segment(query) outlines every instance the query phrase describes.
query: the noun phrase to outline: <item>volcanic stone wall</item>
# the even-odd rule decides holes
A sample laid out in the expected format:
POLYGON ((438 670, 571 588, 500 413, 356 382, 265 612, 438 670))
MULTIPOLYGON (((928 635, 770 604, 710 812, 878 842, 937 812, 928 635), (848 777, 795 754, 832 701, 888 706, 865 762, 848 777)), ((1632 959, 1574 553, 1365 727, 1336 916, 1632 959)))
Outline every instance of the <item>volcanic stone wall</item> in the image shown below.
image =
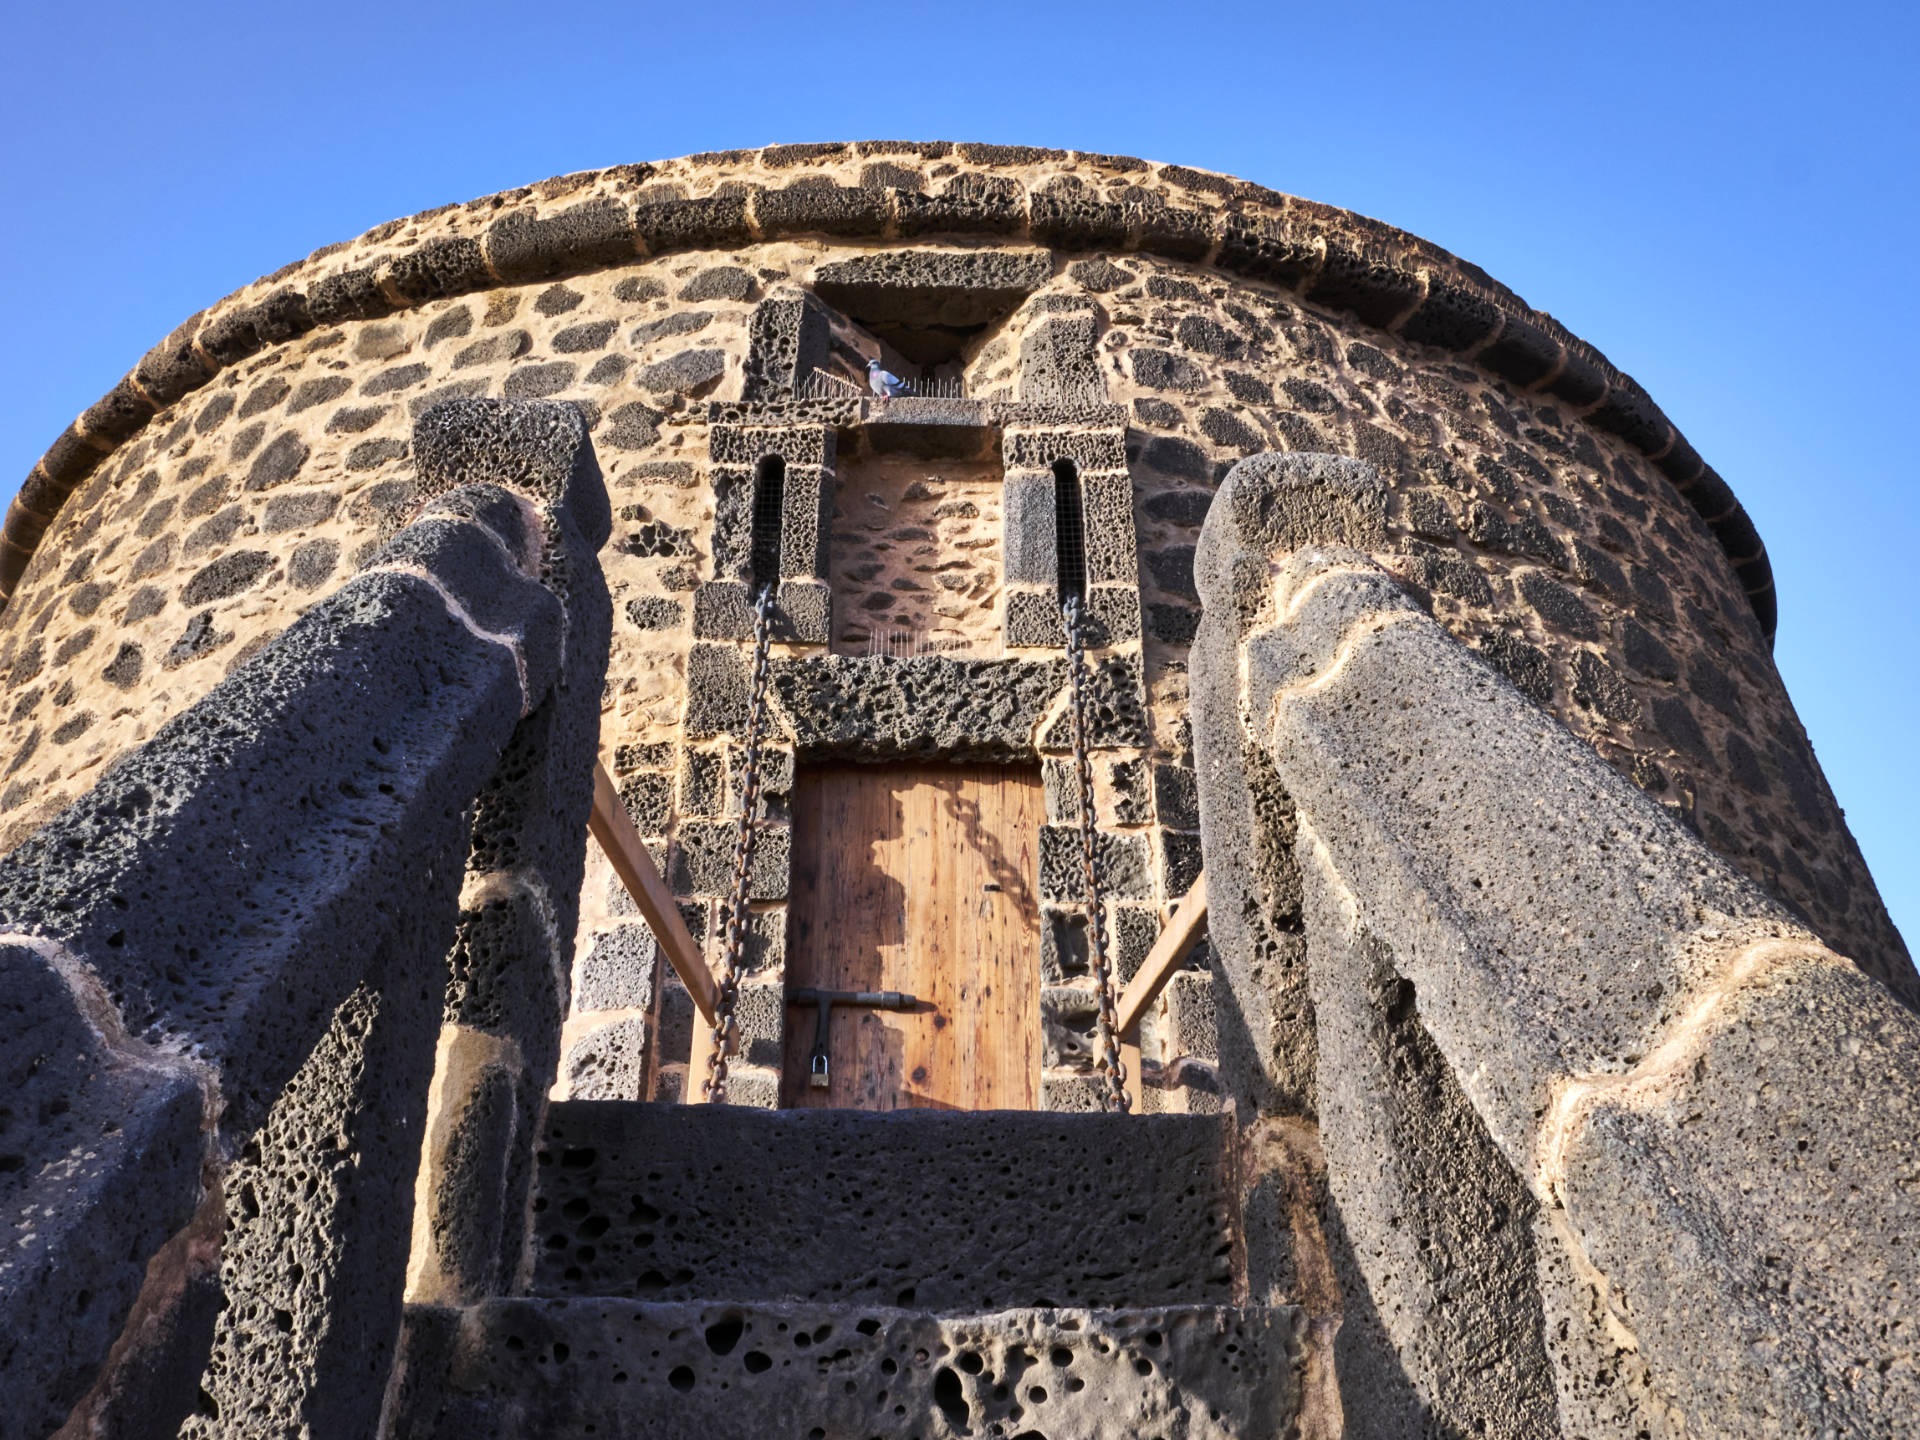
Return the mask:
MULTIPOLYGON (((1288 848, 1304 898, 1310 1029, 1301 1046, 1235 1047, 1222 1065, 1243 1122, 1301 1086, 1294 1057, 1317 1052, 1307 1083, 1326 1165, 1330 1245, 1345 1299, 1335 1358, 1347 1435, 1762 1435, 1788 1415, 1801 1434, 1894 1434, 1917 1403, 1904 1298, 1920 1284, 1911 1213, 1920 1016, 1835 954, 1442 627, 1368 554, 1386 541, 1388 485, 1365 461, 1265 453, 1233 468, 1203 529, 1196 568, 1206 612, 1191 657, 1214 936, 1247 1032, 1302 1028, 1289 977, 1246 941, 1265 849, 1288 848), (1293 804, 1245 806, 1258 752, 1293 804)), ((1249 1289, 1285 1268, 1257 1225, 1247 1231, 1249 1289)))
MULTIPOLYGON (((1835 945, 1912 999, 1916 980, 1767 655, 1772 603, 1764 556, 1732 497, 1630 380, 1472 267, 1386 226, 1181 167, 1033 149, 880 143, 731 153, 574 176, 384 226, 263 280, 182 327, 48 454, 6 535, 21 576, 0 622, 0 840, 13 844, 86 789, 105 762, 154 732, 348 573, 413 511, 412 418, 435 399, 468 395, 557 398, 583 407, 614 498, 614 534, 602 558, 617 610, 600 750, 669 876, 689 877, 727 821, 731 757, 725 729, 687 725, 703 691, 699 608, 722 599, 714 544, 738 461, 714 442, 739 409, 799 395, 820 368, 853 379, 869 354, 900 368, 896 314, 873 299, 920 263, 945 291, 965 391, 996 406, 1116 407, 1138 569, 1110 591, 1110 645, 1137 674, 1147 732, 1100 767, 1101 825, 1141 854, 1140 929, 1146 939, 1199 864, 1184 668, 1196 621, 1193 547, 1214 487, 1234 460, 1265 449, 1332 451, 1368 459, 1391 483, 1389 540, 1376 556, 1458 635, 1835 945)), ((688 1011, 601 867, 588 873, 567 1070, 590 1094, 646 1095, 683 1052, 688 1011)), ((952 528, 912 542, 865 529, 864 493, 833 492, 826 583, 855 533, 880 567, 832 602, 842 649, 897 610, 919 629, 942 574, 967 574, 967 654, 1044 639, 1016 625, 1019 475, 1003 414, 1001 574, 941 571, 991 513, 963 514, 979 476, 956 477, 952 528)), ((1210 1059, 1206 995, 1176 984, 1166 1062, 1210 1059)), ((756 945, 777 956, 784 926, 777 895, 762 896, 756 945)), ((712 899, 688 894, 696 934, 712 931, 712 899)), ((775 646, 780 669, 825 630, 775 646)), ((783 759, 767 802, 776 825, 784 802, 783 759)), ((1015 751, 1036 755, 1037 710, 1015 751)), ((846 438, 868 420, 829 421, 846 438)))
MULTIPOLYGON (((546 866, 556 889, 577 890, 609 615, 593 557, 607 539, 606 496, 579 416, 566 406, 477 404, 439 409, 417 431, 429 451, 421 517, 245 666, 110 769, 91 791, 0 864, 0 984, 10 1021, 0 1033, 0 1089, 6 1096, 0 1191, 11 1226, 0 1264, 0 1378, 10 1398, 3 1433, 169 1434, 188 1433, 371 1433, 399 1321, 409 1213, 448 986, 446 956, 461 926, 459 877, 467 855, 546 866), (568 778, 530 815, 549 772, 568 778)), ((529 1067, 553 1070, 559 1008, 550 957, 498 947, 463 973, 449 1018, 523 1039, 529 1067)))
MULTIPOLYGON (((1110 321, 1100 344, 1117 391, 1129 394, 1137 427, 1129 443, 1140 502, 1149 663, 1158 713, 1170 713, 1182 694, 1180 654, 1194 631, 1192 544, 1212 486, 1231 460, 1263 450, 1330 451, 1369 460, 1392 484, 1390 547, 1376 557, 1431 605, 1434 615, 1750 875, 1811 919, 1837 945, 1916 998, 1910 963, 1848 835, 1737 581, 1698 515, 1644 458, 1572 417, 1563 406, 1414 345, 1190 268, 1133 260, 1134 279, 1102 298, 1110 321)), ((1068 267, 1094 283, 1117 284, 1122 265, 1103 259, 1068 267)))
POLYGON ((917 640, 923 650, 989 658, 1001 653, 998 614, 1002 604, 1002 467, 991 462, 932 465, 915 457, 883 454, 842 464, 840 511, 834 537, 834 649, 847 654, 898 652, 917 640), (924 547, 935 560, 928 575, 922 565, 924 547))

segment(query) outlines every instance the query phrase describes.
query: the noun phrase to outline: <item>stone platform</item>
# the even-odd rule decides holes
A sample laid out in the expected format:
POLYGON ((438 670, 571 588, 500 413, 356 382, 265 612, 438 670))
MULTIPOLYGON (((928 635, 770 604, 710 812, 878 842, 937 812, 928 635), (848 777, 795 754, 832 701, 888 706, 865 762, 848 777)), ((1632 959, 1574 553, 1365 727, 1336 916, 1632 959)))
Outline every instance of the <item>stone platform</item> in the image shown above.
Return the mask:
POLYGON ((650 1303, 621 1300, 499 1299, 465 1310, 410 1311, 403 1394, 393 1433, 419 1440, 489 1440, 548 1435, 592 1435, 604 1440, 838 1440, 886 1437, 1002 1436, 1025 1440, 1258 1440, 1289 1434, 1300 1410, 1306 1322, 1299 1309, 1184 1306, 1116 1311, 1023 1309, 961 1318, 877 1307, 782 1304, 650 1303))
POLYGON ((784 1111, 569 1101, 552 1107, 536 1185, 534 1294, 552 1296, 614 1295, 659 1302, 700 1299, 833 1301, 949 1313, 1038 1308, 1230 1303, 1236 1205, 1225 1121, 1207 1116, 908 1111, 784 1111))

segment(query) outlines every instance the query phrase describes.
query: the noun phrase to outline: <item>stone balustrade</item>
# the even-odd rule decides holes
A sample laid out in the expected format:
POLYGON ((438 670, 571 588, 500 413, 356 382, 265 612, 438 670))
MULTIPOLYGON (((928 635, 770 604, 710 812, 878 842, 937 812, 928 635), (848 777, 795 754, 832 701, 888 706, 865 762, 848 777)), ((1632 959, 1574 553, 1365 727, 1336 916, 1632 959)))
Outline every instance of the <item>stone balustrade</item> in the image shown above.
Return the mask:
POLYGON ((39 1437, 65 1422, 117 1434, 372 1433, 395 1344, 430 1087, 440 1115, 424 1212, 444 1218, 451 1198, 494 1195, 436 1231, 440 1268, 469 1291, 496 1282, 513 1247, 510 1152, 527 1164, 532 1126, 554 1074, 582 857, 611 610, 595 557, 609 530, 608 502, 581 417, 567 405, 471 401, 426 411, 414 432, 422 504, 351 580, 312 607, 0 864, 0 966, 9 1021, 0 1040, 5 1113, 0 1179, 11 1231, 0 1262, 0 1371, 8 1397, 0 1434, 39 1437))
POLYGON ((1316 1114, 1327 1168, 1327 1234, 1345 1292, 1337 1358, 1349 1436, 1426 1433, 1716 1435, 1885 1434, 1920 1405, 1916 1181, 1920 1181, 1920 1017, 1754 885, 1438 624, 1370 556, 1386 519, 1387 485, 1367 464, 1331 456, 1262 454, 1235 467, 1203 529, 1196 574, 1206 609, 1193 655, 1197 764, 1216 946, 1232 983, 1234 1050, 1225 1078, 1247 1109, 1316 1114), (1305 946, 1276 947, 1259 925, 1279 873, 1296 885, 1305 946))

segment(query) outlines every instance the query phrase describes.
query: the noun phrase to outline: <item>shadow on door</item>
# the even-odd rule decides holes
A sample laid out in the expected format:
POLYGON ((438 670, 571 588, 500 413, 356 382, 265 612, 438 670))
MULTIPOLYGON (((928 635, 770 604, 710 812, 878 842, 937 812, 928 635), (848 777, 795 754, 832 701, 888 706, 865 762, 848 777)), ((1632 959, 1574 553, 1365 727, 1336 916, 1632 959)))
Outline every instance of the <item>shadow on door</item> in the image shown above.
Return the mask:
POLYGON ((1040 1062, 1038 840, 1045 805, 1037 767, 899 764, 803 768, 796 778, 787 971, 789 988, 909 992, 921 1002, 909 1013, 835 1006, 831 1030, 832 1084, 825 1090, 807 1085, 816 1014, 811 1007, 789 1006, 781 1098, 784 1106, 863 1108, 1033 1109, 1040 1062))

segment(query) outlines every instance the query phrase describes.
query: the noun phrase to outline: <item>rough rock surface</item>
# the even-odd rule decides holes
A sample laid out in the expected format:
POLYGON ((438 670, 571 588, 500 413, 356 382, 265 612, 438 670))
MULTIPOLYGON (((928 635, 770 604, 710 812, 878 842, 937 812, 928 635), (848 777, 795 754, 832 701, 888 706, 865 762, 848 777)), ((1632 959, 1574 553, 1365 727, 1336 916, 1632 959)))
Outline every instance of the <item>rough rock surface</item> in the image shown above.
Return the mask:
POLYGON ((1274 1440, 1296 1432, 1308 1343, 1299 1310, 1174 1307, 1102 1311, 1042 1309, 950 1318, 890 1308, 810 1305, 656 1304, 611 1300, 500 1300, 463 1312, 414 1313, 411 1318, 402 1434, 460 1440, 589 1433, 626 1440, 759 1440, 767 1435, 955 1437, 989 1435, 1114 1440, 1180 1436, 1192 1440, 1274 1440))
POLYGON ((772 692, 797 745, 811 756, 857 755, 866 758, 933 756, 956 759, 1004 759, 1030 752, 1039 720, 1067 682, 1064 666, 1056 661, 982 661, 924 657, 903 661, 835 656, 809 663, 775 665, 772 692))
MULTIPOLYGON (((140 1287, 146 1258, 194 1212, 230 1157, 221 1309, 202 1405, 351 1425, 355 1393, 339 1377, 382 1370, 400 1299, 391 1282, 406 1253, 404 1198, 410 1193, 454 915, 457 857, 469 844, 470 807, 525 713, 554 684, 564 625, 562 600, 535 578, 519 501, 486 485, 452 488, 375 555, 371 570, 326 599, 143 748, 122 758, 86 798, 0 865, 0 911, 19 942, 7 952, 10 990, 29 1023, 15 1027, 7 1068, 45 1113, 108 1139, 77 1151, 58 1125, 21 1134, 24 1152, 6 1170, 22 1222, 0 1276, 9 1316, 66 1312, 73 1320, 58 1343, 0 1342, 17 1407, 42 1419, 76 1399, 140 1287), (38 1059, 51 1050, 84 1062, 50 1069, 38 1059), (247 846, 234 846, 235 814, 248 814, 247 846), (267 1381, 254 1365, 301 1376, 267 1381)), ((575 565, 593 563, 574 523, 605 504, 576 416, 559 414, 572 490, 552 493, 550 532, 574 536, 575 565)))
MULTIPOLYGON (((1430 1339, 1478 1307, 1506 1350, 1516 1395, 1539 1367, 1520 1344, 1537 1326, 1522 1293, 1530 1248, 1562 1422, 1575 1433, 1625 1424, 1657 1434, 1876 1433, 1920 1401, 1908 1300, 1920 1287, 1920 1257, 1904 1239, 1914 1224, 1920 1020, 1881 984, 1832 951, 1436 623, 1367 555, 1337 546, 1283 551, 1372 482, 1364 473, 1311 460, 1235 473, 1202 533, 1203 638, 1250 631, 1240 647, 1209 649, 1204 690, 1236 701, 1296 806, 1301 868, 1312 871, 1309 956, 1320 1035, 1319 1091, 1331 1190, 1366 1293, 1422 1401, 1462 1424, 1487 1410, 1457 1370, 1457 1348, 1430 1339), (1541 1211, 1529 1246, 1513 1191, 1522 1184, 1541 1211), (1423 1188, 1459 1189, 1461 1204, 1427 1214, 1423 1188), (1298 502, 1296 527, 1249 522, 1298 502), (1427 1272, 1429 1249, 1452 1261, 1427 1272)), ((1242 765, 1238 747, 1213 755, 1210 734, 1201 764, 1242 765)))
POLYGON ((742 1109, 568 1102, 553 1107, 540 1156, 534 1291, 552 1295, 616 1295, 647 1299, 829 1299, 965 1312, 1020 1306, 1223 1303, 1231 1299, 1232 1188, 1223 1122, 1213 1117, 791 1110, 762 1113, 742 1109))

